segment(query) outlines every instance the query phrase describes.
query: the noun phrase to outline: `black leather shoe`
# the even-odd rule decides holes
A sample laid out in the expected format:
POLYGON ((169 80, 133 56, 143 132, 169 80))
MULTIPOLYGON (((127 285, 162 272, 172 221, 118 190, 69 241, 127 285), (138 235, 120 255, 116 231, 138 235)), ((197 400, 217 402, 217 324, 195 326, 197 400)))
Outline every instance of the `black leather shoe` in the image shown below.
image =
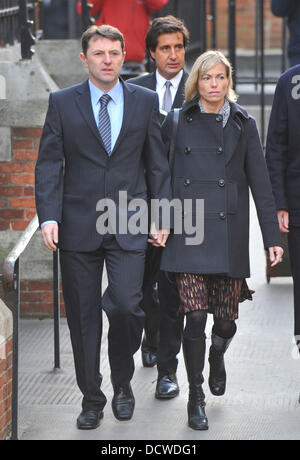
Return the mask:
POLYGON ((178 386, 176 374, 172 374, 168 375, 165 375, 158 378, 156 388, 155 397, 158 399, 171 399, 175 397, 179 394, 179 386, 178 386))
POLYGON ((114 415, 118 420, 122 421, 131 419, 134 411, 135 404, 135 400, 130 383, 123 385, 114 385, 114 395, 112 401, 112 408, 114 415))
POLYGON ((144 367, 154 367, 157 363, 157 353, 153 351, 152 351, 148 348, 142 348, 141 350, 142 358, 142 362, 144 367))
POLYGON ((77 419, 77 428, 85 430, 97 428, 100 424, 100 422, 103 417, 103 411, 91 410, 83 410, 77 419))

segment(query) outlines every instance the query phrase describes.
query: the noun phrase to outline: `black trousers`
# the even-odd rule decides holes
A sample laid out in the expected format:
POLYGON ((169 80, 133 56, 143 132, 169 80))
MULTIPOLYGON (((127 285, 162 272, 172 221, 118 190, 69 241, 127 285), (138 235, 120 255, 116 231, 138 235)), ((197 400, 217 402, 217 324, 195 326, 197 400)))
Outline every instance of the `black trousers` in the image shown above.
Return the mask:
POLYGON ((160 337, 157 356, 157 368, 159 376, 176 373, 178 363, 177 354, 179 353, 181 345, 184 319, 184 315, 178 315, 178 312, 180 304, 180 299, 175 278, 173 280, 166 272, 161 271, 159 275, 158 287, 160 306, 160 318, 159 329, 160 337))
POLYGON ((288 236, 289 252, 291 265, 291 269, 293 278, 294 302, 294 335, 299 336, 297 340, 300 340, 300 227, 295 227, 290 225, 290 228, 288 236))
POLYGON ((101 284, 104 261, 105 261, 108 278, 108 287, 105 293, 103 301, 109 321, 108 342, 108 351, 112 381, 117 384, 128 383, 134 374, 134 365, 133 354, 138 350, 141 340, 144 321, 144 313, 140 307, 142 296, 141 292, 144 272, 145 251, 125 251, 121 249, 113 236, 105 236, 102 246, 95 252, 85 253, 66 251, 61 250, 60 254, 62 282, 67 318, 70 331, 78 386, 83 394, 82 406, 84 410, 97 409, 103 409, 107 399, 100 388, 101 383, 100 366, 100 353, 102 329, 101 284))

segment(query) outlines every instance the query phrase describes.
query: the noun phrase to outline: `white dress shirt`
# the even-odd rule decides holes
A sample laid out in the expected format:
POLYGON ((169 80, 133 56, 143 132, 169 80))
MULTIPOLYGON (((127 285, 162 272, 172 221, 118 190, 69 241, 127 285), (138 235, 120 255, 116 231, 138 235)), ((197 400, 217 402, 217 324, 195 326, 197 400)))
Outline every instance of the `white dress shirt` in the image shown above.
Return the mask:
MULTIPOLYGON (((156 92, 158 93, 159 99, 159 103, 160 111, 162 108, 163 100, 166 88, 165 84, 167 80, 156 70, 156 92)), ((170 89, 172 98, 172 103, 174 103, 174 101, 181 79, 183 75, 183 70, 181 70, 175 77, 169 80, 171 83, 170 89)))

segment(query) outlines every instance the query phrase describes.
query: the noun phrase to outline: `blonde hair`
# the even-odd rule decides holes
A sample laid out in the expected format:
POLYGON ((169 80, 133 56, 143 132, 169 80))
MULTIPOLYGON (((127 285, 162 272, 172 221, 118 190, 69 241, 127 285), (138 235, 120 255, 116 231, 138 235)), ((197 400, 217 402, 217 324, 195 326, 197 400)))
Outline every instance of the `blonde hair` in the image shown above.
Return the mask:
POLYGON ((200 55, 195 62, 193 66, 189 76, 186 82, 185 91, 185 98, 187 102, 188 102, 195 98, 200 96, 198 89, 198 79, 202 77, 206 72, 217 64, 222 63, 225 67, 226 71, 226 75, 228 79, 228 86, 226 96, 229 102, 237 102, 238 96, 233 88, 232 72, 232 68, 230 63, 223 53, 217 50, 209 50, 200 55))

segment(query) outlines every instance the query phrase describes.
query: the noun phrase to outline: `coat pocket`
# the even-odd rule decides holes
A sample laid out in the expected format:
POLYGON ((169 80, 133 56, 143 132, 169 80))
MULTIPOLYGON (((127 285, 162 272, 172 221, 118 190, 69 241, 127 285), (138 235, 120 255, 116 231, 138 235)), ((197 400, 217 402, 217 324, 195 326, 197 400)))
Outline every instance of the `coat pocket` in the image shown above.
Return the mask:
POLYGON ((227 213, 230 214, 235 214, 237 213, 238 205, 238 188, 236 183, 228 182, 227 185, 227 213))

